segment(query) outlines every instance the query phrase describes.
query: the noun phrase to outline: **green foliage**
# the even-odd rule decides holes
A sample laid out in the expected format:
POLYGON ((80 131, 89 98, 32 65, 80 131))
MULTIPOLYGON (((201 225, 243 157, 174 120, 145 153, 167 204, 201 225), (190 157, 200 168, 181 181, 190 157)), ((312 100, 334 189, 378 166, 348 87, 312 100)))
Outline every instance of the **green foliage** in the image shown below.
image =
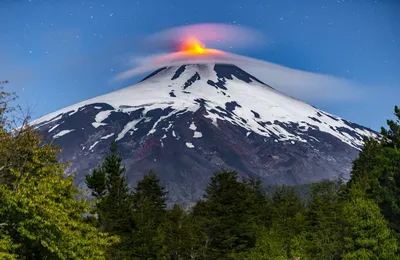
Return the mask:
POLYGON ((395 120, 387 120, 387 124, 389 128, 390 129, 385 129, 383 126, 381 129, 381 133, 384 138, 383 142, 384 142, 385 146, 388 146, 393 148, 396 149, 400 148, 400 108, 396 105, 394 109, 394 114, 396 118, 395 120))
POLYGON ((255 260, 259 259, 272 260, 284 260, 289 259, 288 251, 286 245, 287 239, 281 232, 281 228, 274 223, 270 228, 262 227, 260 228, 255 247, 251 249, 249 253, 242 258, 247 259, 255 260))
MULTIPOLYGON (((105 233, 97 232, 96 228, 84 222, 82 215, 88 210, 86 201, 76 199, 77 193, 73 185, 72 179, 66 179, 54 172, 49 172, 48 176, 26 181, 20 181, 17 190, 12 190, 3 185, 0 188, 0 216, 6 225, 2 228, 11 238, 13 242, 18 245, 24 245, 17 248, 15 253, 22 259, 29 259, 34 256, 37 259, 44 259, 48 258, 57 259, 104 259, 104 248, 110 245, 111 240, 105 233)), ((42 169, 45 171, 51 171, 51 169, 42 169)))
POLYGON ((400 132, 400 111, 396 105, 395 114, 398 120, 388 120, 389 130, 382 128, 382 133, 383 139, 380 141, 372 139, 367 139, 363 150, 360 154, 358 159, 354 163, 352 171, 352 178, 347 188, 349 192, 352 189, 359 189, 369 198, 375 201, 379 206, 382 213, 389 223, 390 228, 399 234, 399 242, 400 240, 400 152, 399 148, 400 132))
POLYGON ((222 171, 214 174, 208 186, 204 197, 205 201, 197 204, 195 210, 196 215, 203 217, 204 221, 204 227, 207 234, 207 258, 215 259, 231 258, 228 256, 247 251, 254 246, 256 242, 257 226, 259 223, 258 211, 259 213, 259 194, 253 189, 246 184, 237 180, 237 173, 233 171, 222 171))
POLYGON ((194 216, 177 205, 175 205, 168 213, 168 226, 167 230, 166 243, 171 259, 175 260, 182 259, 203 259, 205 252, 205 248, 207 236, 202 227, 202 222, 200 218, 194 216))
POLYGON ((106 177, 106 194, 101 201, 100 206, 104 220, 105 229, 119 234, 127 232, 131 229, 131 199, 129 193, 129 189, 125 177, 125 168, 121 166, 121 157, 117 155, 117 146, 115 141, 113 141, 110 148, 110 155, 106 157, 101 168, 104 172, 106 177))
POLYGON ((142 180, 138 182, 133 195, 133 200, 134 204, 138 203, 142 200, 148 200, 157 212, 154 212, 154 217, 157 218, 163 216, 165 212, 166 204, 166 197, 167 193, 165 192, 165 188, 161 185, 158 177, 155 172, 151 170, 148 174, 144 176, 142 180))
POLYGON ((92 195, 97 199, 95 211, 98 217, 99 229, 120 237, 120 244, 109 251, 109 258, 122 259, 126 258, 131 250, 127 248, 130 243, 133 226, 132 212, 132 201, 127 183, 125 177, 125 168, 121 166, 121 158, 117 153, 117 143, 113 141, 110 147, 110 153, 105 158, 102 164, 93 170, 91 174, 86 175, 86 183, 88 188, 92 190, 92 195))
POLYGON ((325 181, 313 184, 311 190, 311 199, 307 208, 307 216, 308 226, 306 231, 302 235, 308 243, 306 244, 308 256, 313 259, 338 259, 340 255, 341 241, 341 230, 338 228, 341 224, 341 205, 339 193, 339 187, 336 182, 328 181, 325 181))
POLYGON ((64 178, 64 165, 57 162, 58 149, 48 144, 42 145, 40 137, 30 126, 25 123, 18 129, 13 130, 7 127, 12 125, 5 114, 8 108, 9 99, 3 99, 10 96, 1 91, 0 102, 2 108, 0 112, 2 120, 0 127, 0 224, 0 256, 4 259, 105 259, 105 250, 119 240, 115 237, 110 237, 107 233, 99 232, 95 227, 84 221, 83 214, 88 213, 88 203, 84 200, 76 198, 81 192, 74 186, 72 177, 64 178))
POLYGON ((297 195, 294 187, 287 186, 283 186, 278 188, 272 198, 272 212, 273 220, 272 222, 273 230, 276 230, 282 237, 283 242, 282 247, 287 257, 291 257, 293 255, 291 253, 292 241, 298 233, 299 234, 306 229, 306 225, 305 216, 305 209, 303 203, 297 195))
POLYGON ((388 129, 382 128, 381 140, 367 138, 364 149, 354 163, 350 180, 347 184, 329 181, 297 186, 274 186, 267 192, 258 178, 238 181, 238 172, 227 170, 214 173, 206 189, 203 200, 198 201, 191 210, 175 205, 167 211, 166 200, 167 193, 156 174, 151 171, 140 180, 133 191, 129 189, 116 142, 111 143, 110 151, 101 164, 86 176, 86 184, 95 199, 94 207, 90 208, 88 202, 78 198, 81 193, 74 185, 72 177, 64 177, 65 164, 59 164, 57 156, 59 150, 50 144, 44 144, 36 132, 23 120, 22 128, 14 129, 10 114, 16 110, 9 103, 15 100, 15 95, 0 90, 0 259, 14 260, 19 259, 163 259, 181 260, 186 259, 276 259, 280 260, 359 259, 399 259, 400 221, 400 109, 395 107, 396 120, 388 120, 388 129))
MULTIPOLYGON (((19 244, 14 243, 12 239, 9 235, 5 234, 4 230, 2 230, 0 234, 0 259, 9 260, 16 260, 18 256, 18 255, 14 253, 17 251, 18 247, 22 246, 19 244)), ((5 224, 6 223, 2 223, 3 227, 5 224)))
POLYGON ((105 170, 100 167, 93 169, 92 173, 85 176, 86 180, 85 182, 87 186, 92 192, 92 196, 93 196, 98 199, 102 198, 106 193, 107 189, 107 181, 106 174, 105 170))
POLYGON ((132 248, 134 248, 134 254, 133 256, 139 259, 160 259, 166 257, 167 251, 165 244, 167 212, 166 209, 166 193, 157 176, 154 171, 150 171, 142 180, 138 182, 136 187, 132 195, 134 212, 133 217, 135 225, 135 228, 132 232, 133 241, 132 248))
POLYGON ((373 201, 360 197, 356 197, 345 203, 343 208, 344 224, 344 246, 343 259, 349 260, 352 259, 389 259, 393 260, 399 258, 396 252, 398 248, 397 243, 390 230, 387 226, 387 224, 378 207, 373 201))

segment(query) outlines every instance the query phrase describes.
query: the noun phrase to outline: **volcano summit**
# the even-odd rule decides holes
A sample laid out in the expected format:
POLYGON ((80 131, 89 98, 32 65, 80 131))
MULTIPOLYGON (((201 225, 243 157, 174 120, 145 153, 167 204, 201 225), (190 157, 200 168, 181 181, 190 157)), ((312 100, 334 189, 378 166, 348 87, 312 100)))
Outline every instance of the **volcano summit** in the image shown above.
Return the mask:
POLYGON ((61 159, 72 163, 66 171, 70 174, 76 172, 78 184, 84 186, 84 175, 99 164, 108 152, 111 140, 115 137, 127 171, 129 183, 133 185, 150 169, 155 169, 169 192, 169 202, 188 203, 200 198, 212 173, 222 168, 236 169, 241 175, 258 177, 266 183, 275 184, 299 184, 334 178, 340 176, 349 177, 352 160, 357 156, 362 144, 363 136, 375 136, 371 130, 329 114, 305 103, 285 95, 257 79, 236 66, 218 64, 194 65, 167 67, 157 70, 135 85, 81 102, 50 114, 34 121, 34 125, 47 141, 54 139, 54 143, 63 149, 61 159))

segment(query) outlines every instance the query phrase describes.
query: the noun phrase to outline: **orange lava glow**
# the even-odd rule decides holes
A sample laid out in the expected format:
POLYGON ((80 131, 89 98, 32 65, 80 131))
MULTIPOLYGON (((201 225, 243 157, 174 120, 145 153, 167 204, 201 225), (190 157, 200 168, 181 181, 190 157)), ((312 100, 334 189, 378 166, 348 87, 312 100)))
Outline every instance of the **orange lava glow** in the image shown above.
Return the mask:
POLYGON ((207 53, 209 51, 204 46, 198 39, 194 37, 190 37, 184 41, 180 49, 185 52, 192 55, 199 55, 207 53))

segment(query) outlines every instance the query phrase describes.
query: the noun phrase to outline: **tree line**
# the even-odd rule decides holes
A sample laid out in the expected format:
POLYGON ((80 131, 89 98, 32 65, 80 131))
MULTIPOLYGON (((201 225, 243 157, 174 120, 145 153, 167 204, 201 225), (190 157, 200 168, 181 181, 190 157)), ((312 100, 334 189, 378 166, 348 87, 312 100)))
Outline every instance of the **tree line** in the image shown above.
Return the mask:
POLYGON ((279 186, 267 189, 260 180, 252 178, 240 178, 236 171, 222 170, 213 174, 202 198, 189 208, 183 208, 179 204, 167 209, 168 194, 155 172, 151 171, 138 181, 135 188, 129 188, 125 169, 122 165, 116 142, 112 142, 108 154, 97 168, 86 175, 86 184, 94 200, 89 201, 81 196, 83 192, 74 185, 74 176, 64 176, 66 164, 59 163, 58 156, 60 150, 53 145, 44 143, 36 131, 24 119, 22 127, 11 127, 13 107, 9 103, 15 99, 15 94, 0 90, 0 259, 183 259, 356 259, 400 259, 400 108, 395 107, 396 120, 387 120, 387 128, 382 128, 380 139, 366 138, 364 147, 353 164, 350 182, 324 181, 307 185, 307 197, 300 196, 296 186, 279 186))

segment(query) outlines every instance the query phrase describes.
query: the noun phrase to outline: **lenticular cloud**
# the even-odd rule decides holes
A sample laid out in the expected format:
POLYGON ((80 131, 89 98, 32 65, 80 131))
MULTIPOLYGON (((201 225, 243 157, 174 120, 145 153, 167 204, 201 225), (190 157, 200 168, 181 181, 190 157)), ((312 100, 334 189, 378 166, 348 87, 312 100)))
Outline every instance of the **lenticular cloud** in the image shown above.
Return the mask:
POLYGON ((251 48, 263 45, 265 43, 264 38, 259 32, 246 27, 221 24, 198 24, 194 25, 178 27, 169 29, 144 38, 141 42, 142 51, 149 51, 154 54, 131 57, 130 63, 133 67, 119 74, 114 78, 117 80, 122 80, 164 67, 191 64, 207 64, 212 63, 237 65, 262 81, 287 94, 306 100, 313 101, 352 100, 360 98, 362 94, 359 87, 356 83, 343 79, 328 75, 294 69, 269 62, 219 50, 227 46, 238 48, 251 48), (194 38, 204 45, 205 51, 200 53, 189 52, 181 48, 182 44, 189 38, 194 38))

